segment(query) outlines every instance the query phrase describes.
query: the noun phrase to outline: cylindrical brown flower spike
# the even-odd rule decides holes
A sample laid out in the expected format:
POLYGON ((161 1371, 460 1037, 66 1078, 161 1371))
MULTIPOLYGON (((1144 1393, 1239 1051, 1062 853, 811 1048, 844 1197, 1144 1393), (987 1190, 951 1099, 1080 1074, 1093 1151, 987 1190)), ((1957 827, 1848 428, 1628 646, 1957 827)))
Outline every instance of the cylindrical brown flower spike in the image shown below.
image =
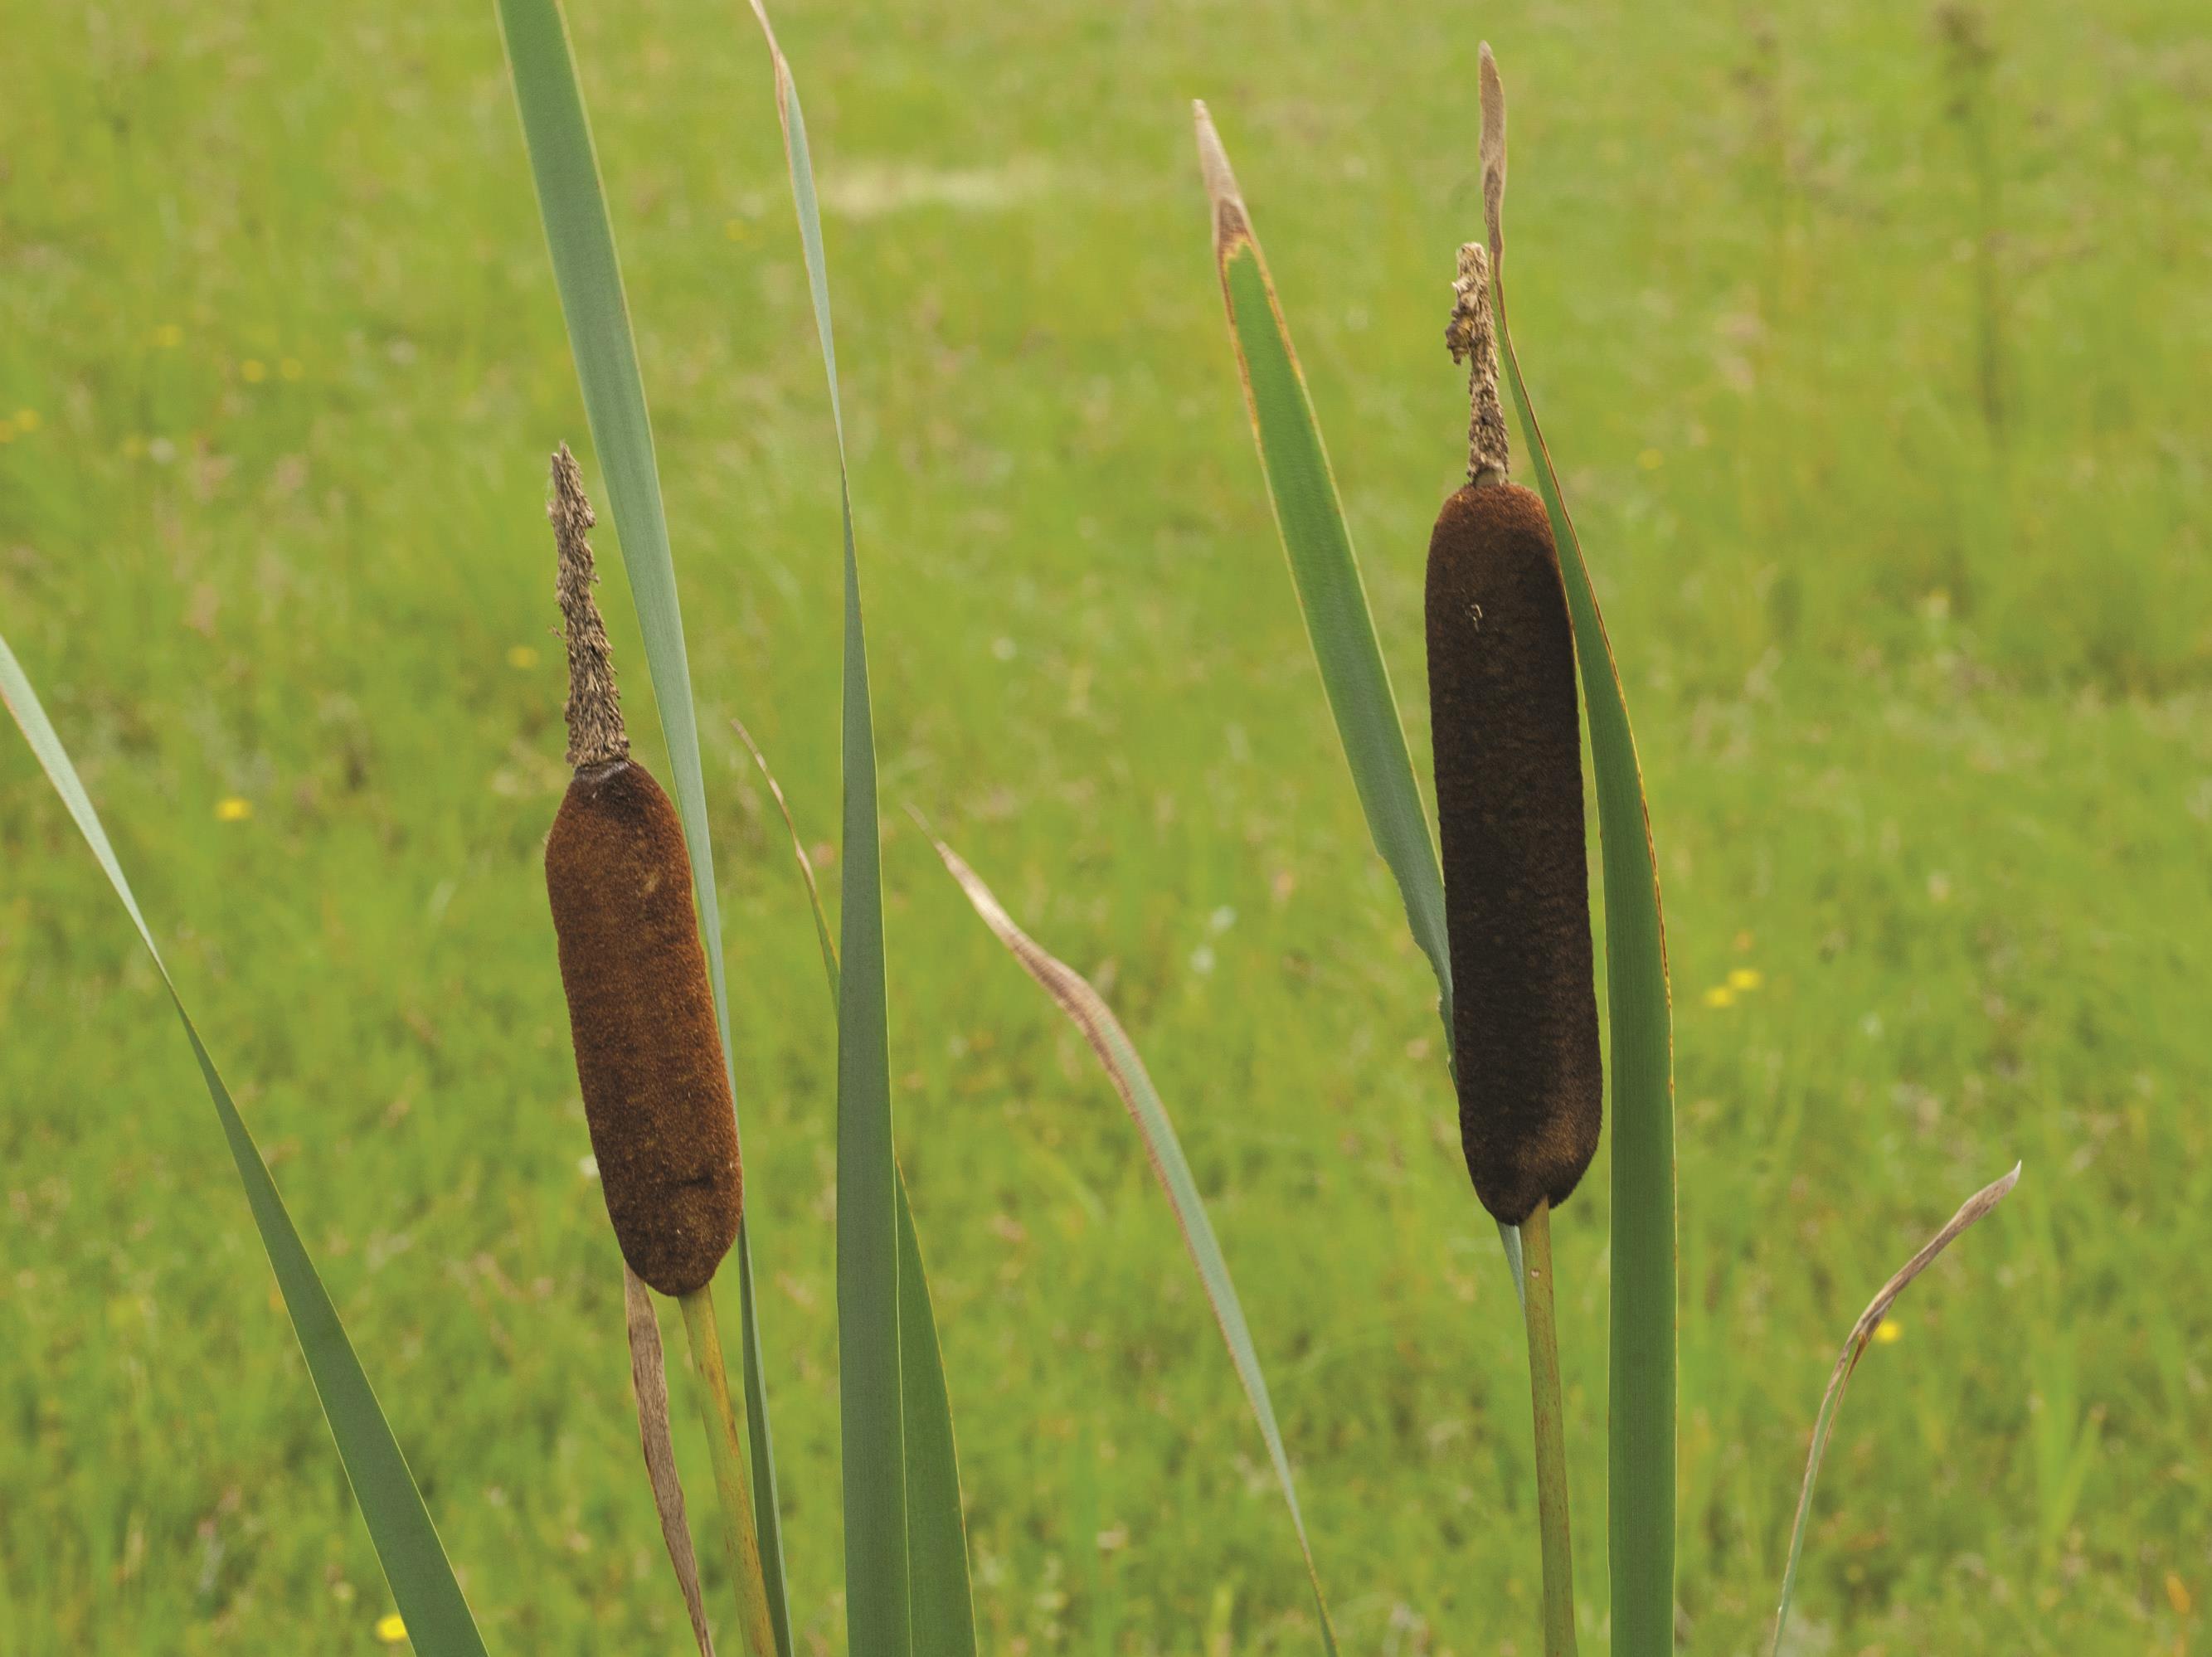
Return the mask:
POLYGON ((659 784, 629 753, 605 628, 591 592, 595 578, 586 532, 595 521, 574 459, 564 444, 553 457, 551 518, 559 555, 557 594, 563 617, 570 681, 568 761, 577 768, 547 840, 545 867, 578 1074, 605 1202, 624 1258, 639 1278, 665 1296, 683 1296, 706 1284, 735 1239, 741 1211, 742 1186, 733 1110, 692 896, 690 865, 678 814, 659 784))
POLYGON ((1594 986, 1574 639, 1557 554, 1541 498, 1506 479, 1509 463, 1487 300, 1488 260, 1481 246, 1463 247, 1448 340, 1455 359, 1472 357, 1469 483, 1445 501, 1431 536, 1426 574, 1426 626, 1434 756, 1453 988, 1455 1064, 1463 1152, 1479 1199, 1498 1221, 1519 1225, 1541 1201, 1556 1205, 1571 1192, 1593 1157, 1601 1132, 1602 1077, 1594 986))

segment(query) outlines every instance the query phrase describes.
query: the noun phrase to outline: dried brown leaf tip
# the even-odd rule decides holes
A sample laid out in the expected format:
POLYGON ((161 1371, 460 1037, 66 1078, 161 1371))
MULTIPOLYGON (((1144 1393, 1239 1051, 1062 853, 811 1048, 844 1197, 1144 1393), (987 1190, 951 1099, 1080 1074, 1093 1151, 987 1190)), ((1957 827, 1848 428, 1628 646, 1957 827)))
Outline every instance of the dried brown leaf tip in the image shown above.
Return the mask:
POLYGON ((1193 101, 1195 134, 1202 175, 1214 217, 1214 243, 1217 258, 1226 252, 1237 240, 1250 239, 1249 216, 1224 149, 1203 100, 1193 101))
POLYGON ((1502 81, 1492 51, 1486 41, 1480 48, 1480 121, 1479 150, 1486 231, 1493 268, 1502 267, 1503 242, 1502 215, 1507 175, 1506 106, 1502 81))
POLYGON ((568 446, 563 442, 553 454, 551 464, 552 497, 546 510, 555 531, 557 555, 556 598, 562 616, 570 689, 564 713, 569 735, 566 759, 573 768, 605 763, 625 758, 629 752, 609 641, 592 592, 597 580, 588 534, 597 519, 583 489, 580 470, 568 446))

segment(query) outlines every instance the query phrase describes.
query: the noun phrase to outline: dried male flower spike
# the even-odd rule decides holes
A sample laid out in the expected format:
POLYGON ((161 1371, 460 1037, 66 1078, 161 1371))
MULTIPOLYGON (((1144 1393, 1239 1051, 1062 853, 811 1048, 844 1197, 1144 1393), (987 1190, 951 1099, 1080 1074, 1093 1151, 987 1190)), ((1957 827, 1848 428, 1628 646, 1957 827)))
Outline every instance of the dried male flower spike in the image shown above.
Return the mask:
POLYGON ((1556 549, 1540 497, 1510 482, 1487 297, 1489 262, 1482 247, 1462 248, 1449 345, 1471 362, 1470 482, 1445 501, 1431 535, 1426 573, 1426 626, 1434 756, 1453 987, 1455 1053, 1463 1151, 1478 1197, 1498 1221, 1518 1225, 1542 1201, 1556 1205, 1571 1192, 1594 1156, 1601 1123, 1602 1074, 1594 985, 1574 639, 1556 549))
POLYGON ((559 554, 557 594, 563 616, 570 677, 568 761, 577 768, 546 842, 546 876, 580 1083, 606 1205, 623 1255, 636 1275, 663 1295, 681 1296, 707 1284, 734 1240, 741 1212, 742 1185, 733 1110, 692 896, 690 865, 678 817, 665 793, 643 766, 629 757, 605 628, 591 592, 596 580, 586 532, 595 521, 574 459, 564 444, 553 457, 551 519, 559 554))

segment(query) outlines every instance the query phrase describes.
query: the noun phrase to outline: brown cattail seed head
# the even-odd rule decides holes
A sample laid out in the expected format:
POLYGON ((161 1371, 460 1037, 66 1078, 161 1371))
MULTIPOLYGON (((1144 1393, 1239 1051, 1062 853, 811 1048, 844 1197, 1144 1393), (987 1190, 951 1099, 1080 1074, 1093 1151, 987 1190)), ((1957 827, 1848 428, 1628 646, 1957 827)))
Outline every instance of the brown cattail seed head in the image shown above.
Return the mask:
POLYGON ((742 1183, 732 1099, 691 893, 691 869, 679 819, 669 798, 645 768, 628 757, 604 629, 591 596, 590 509, 566 446, 556 456, 553 508, 570 668, 569 753, 578 768, 548 837, 546 877, 580 1083, 605 1199, 623 1253, 635 1275, 664 1295, 682 1295, 706 1284, 734 1241, 742 1210, 742 1183))
POLYGON ((1478 1197, 1498 1220, 1517 1225, 1542 1200, 1556 1205, 1571 1193, 1594 1156, 1601 1129, 1602 1077, 1594 987, 1574 641, 1557 555, 1541 499, 1517 484, 1463 487, 1445 502, 1432 534, 1426 572, 1426 625, 1434 754, 1454 1002, 1454 1039, 1463 1151, 1478 1197))

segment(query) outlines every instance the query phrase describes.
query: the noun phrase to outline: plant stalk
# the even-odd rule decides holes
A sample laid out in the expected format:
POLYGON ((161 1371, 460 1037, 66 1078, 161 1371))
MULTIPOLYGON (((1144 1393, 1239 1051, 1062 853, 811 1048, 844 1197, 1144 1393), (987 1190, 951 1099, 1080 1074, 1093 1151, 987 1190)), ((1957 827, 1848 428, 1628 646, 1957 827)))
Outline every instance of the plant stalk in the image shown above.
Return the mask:
POLYGON ((709 1284, 678 1297, 702 1392, 700 1399, 724 1521, 724 1532, 736 1582, 741 1629, 750 1657, 777 1657, 752 1502, 744 1456, 742 1429, 733 1406, 709 1284))
POLYGON ((1546 1657, 1574 1657, 1577 1651, 1569 1506, 1548 1203, 1539 1203, 1521 1227, 1525 1284, 1524 1304, 1530 1367, 1542 1568, 1543 1608, 1546 1657))

